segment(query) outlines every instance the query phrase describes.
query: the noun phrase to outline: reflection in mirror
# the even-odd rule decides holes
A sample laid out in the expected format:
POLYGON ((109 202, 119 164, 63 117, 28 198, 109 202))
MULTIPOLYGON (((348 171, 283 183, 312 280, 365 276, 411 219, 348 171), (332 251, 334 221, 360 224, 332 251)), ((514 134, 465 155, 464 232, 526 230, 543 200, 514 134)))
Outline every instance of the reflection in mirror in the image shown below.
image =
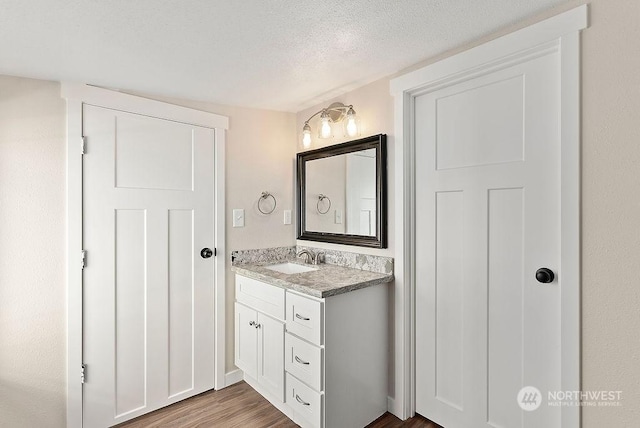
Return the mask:
POLYGON ((386 135, 382 134, 298 154, 298 239, 386 248, 386 135))
POLYGON ((376 235, 376 149, 368 149, 351 153, 307 161, 306 172, 305 218, 307 231, 372 236, 376 235))

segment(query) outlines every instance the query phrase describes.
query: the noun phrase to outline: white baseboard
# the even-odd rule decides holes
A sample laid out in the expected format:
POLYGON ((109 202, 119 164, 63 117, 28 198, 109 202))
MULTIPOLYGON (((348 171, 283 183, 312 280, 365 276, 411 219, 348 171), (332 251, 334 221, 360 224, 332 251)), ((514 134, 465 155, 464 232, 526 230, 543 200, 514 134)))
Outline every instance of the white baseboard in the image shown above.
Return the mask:
POLYGON ((225 387, 227 387, 237 383, 243 380, 243 374, 242 370, 238 369, 225 373, 225 387))
POLYGON ((404 420, 402 412, 402 409, 398 407, 397 406, 395 398, 388 396, 387 399, 387 406, 388 412, 394 415, 399 418, 399 419, 404 420))

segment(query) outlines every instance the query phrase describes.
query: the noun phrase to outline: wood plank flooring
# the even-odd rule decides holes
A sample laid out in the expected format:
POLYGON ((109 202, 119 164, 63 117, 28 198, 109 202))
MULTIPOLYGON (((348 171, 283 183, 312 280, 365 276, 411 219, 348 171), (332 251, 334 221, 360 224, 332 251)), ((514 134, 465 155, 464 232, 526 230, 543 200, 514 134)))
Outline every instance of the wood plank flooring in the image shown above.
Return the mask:
MULTIPOLYGON (((272 405, 264 398, 243 381, 222 390, 207 392, 116 426, 120 428, 200 428, 211 427, 230 428, 234 427, 251 428, 261 428, 276 427, 281 428, 298 427, 294 423, 272 405)), ((403 422, 391 414, 386 413, 366 428, 395 428, 399 427, 420 428, 443 428, 419 416, 403 422)))

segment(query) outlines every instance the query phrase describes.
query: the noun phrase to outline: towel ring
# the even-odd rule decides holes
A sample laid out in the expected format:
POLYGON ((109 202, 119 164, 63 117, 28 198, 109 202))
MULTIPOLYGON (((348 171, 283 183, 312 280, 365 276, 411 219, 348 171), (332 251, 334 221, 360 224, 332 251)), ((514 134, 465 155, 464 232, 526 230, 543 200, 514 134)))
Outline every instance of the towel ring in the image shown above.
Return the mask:
POLYGON ((267 215, 273 213, 277 205, 277 201, 275 197, 269 192, 267 191, 263 191, 259 199, 258 198, 258 202, 257 206, 259 211, 263 214, 267 215), (273 199, 273 207, 269 210, 263 210, 261 207, 261 203, 269 197, 273 199))
POLYGON ((329 197, 323 194, 319 194, 318 196, 317 209, 318 213, 323 214, 327 214, 329 211, 331 207, 331 201, 329 197), (329 205, 325 211, 322 211, 320 208, 320 203, 325 199, 328 201, 329 205))

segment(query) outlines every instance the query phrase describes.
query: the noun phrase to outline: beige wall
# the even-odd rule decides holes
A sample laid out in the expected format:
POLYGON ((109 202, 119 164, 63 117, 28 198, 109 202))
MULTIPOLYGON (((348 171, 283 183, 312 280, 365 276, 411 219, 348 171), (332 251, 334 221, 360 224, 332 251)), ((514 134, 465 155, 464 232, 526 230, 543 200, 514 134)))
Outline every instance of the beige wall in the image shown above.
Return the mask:
POLYGON ((66 385, 65 316, 65 106, 56 83, 0 76, 0 426, 13 427, 60 427, 65 425, 66 385))
POLYGON ((636 0, 595 0, 591 2, 590 28, 583 32, 582 65, 583 102, 582 107, 582 368, 583 389, 611 389, 623 391, 624 408, 584 408, 584 428, 638 426, 640 419, 640 147, 640 3, 636 0))
MULTIPOLYGON (((583 428, 637 426, 640 420, 640 251, 640 5, 637 0, 592 0, 590 4, 590 27, 582 33, 582 356, 582 390, 623 390, 623 407, 612 408, 602 407, 583 408, 583 428)), ((386 78, 298 113, 297 119, 298 141, 304 120, 312 113, 336 100, 352 104, 368 126, 363 135, 378 133, 393 134, 392 105, 386 78)), ((450 52, 417 64, 397 75, 437 61, 585 2, 572 0, 564 6, 450 52)), ((326 144, 313 140, 312 149, 326 144)), ((393 152, 393 139, 389 150, 393 152)), ((390 169, 390 177, 396 173, 390 169)))

